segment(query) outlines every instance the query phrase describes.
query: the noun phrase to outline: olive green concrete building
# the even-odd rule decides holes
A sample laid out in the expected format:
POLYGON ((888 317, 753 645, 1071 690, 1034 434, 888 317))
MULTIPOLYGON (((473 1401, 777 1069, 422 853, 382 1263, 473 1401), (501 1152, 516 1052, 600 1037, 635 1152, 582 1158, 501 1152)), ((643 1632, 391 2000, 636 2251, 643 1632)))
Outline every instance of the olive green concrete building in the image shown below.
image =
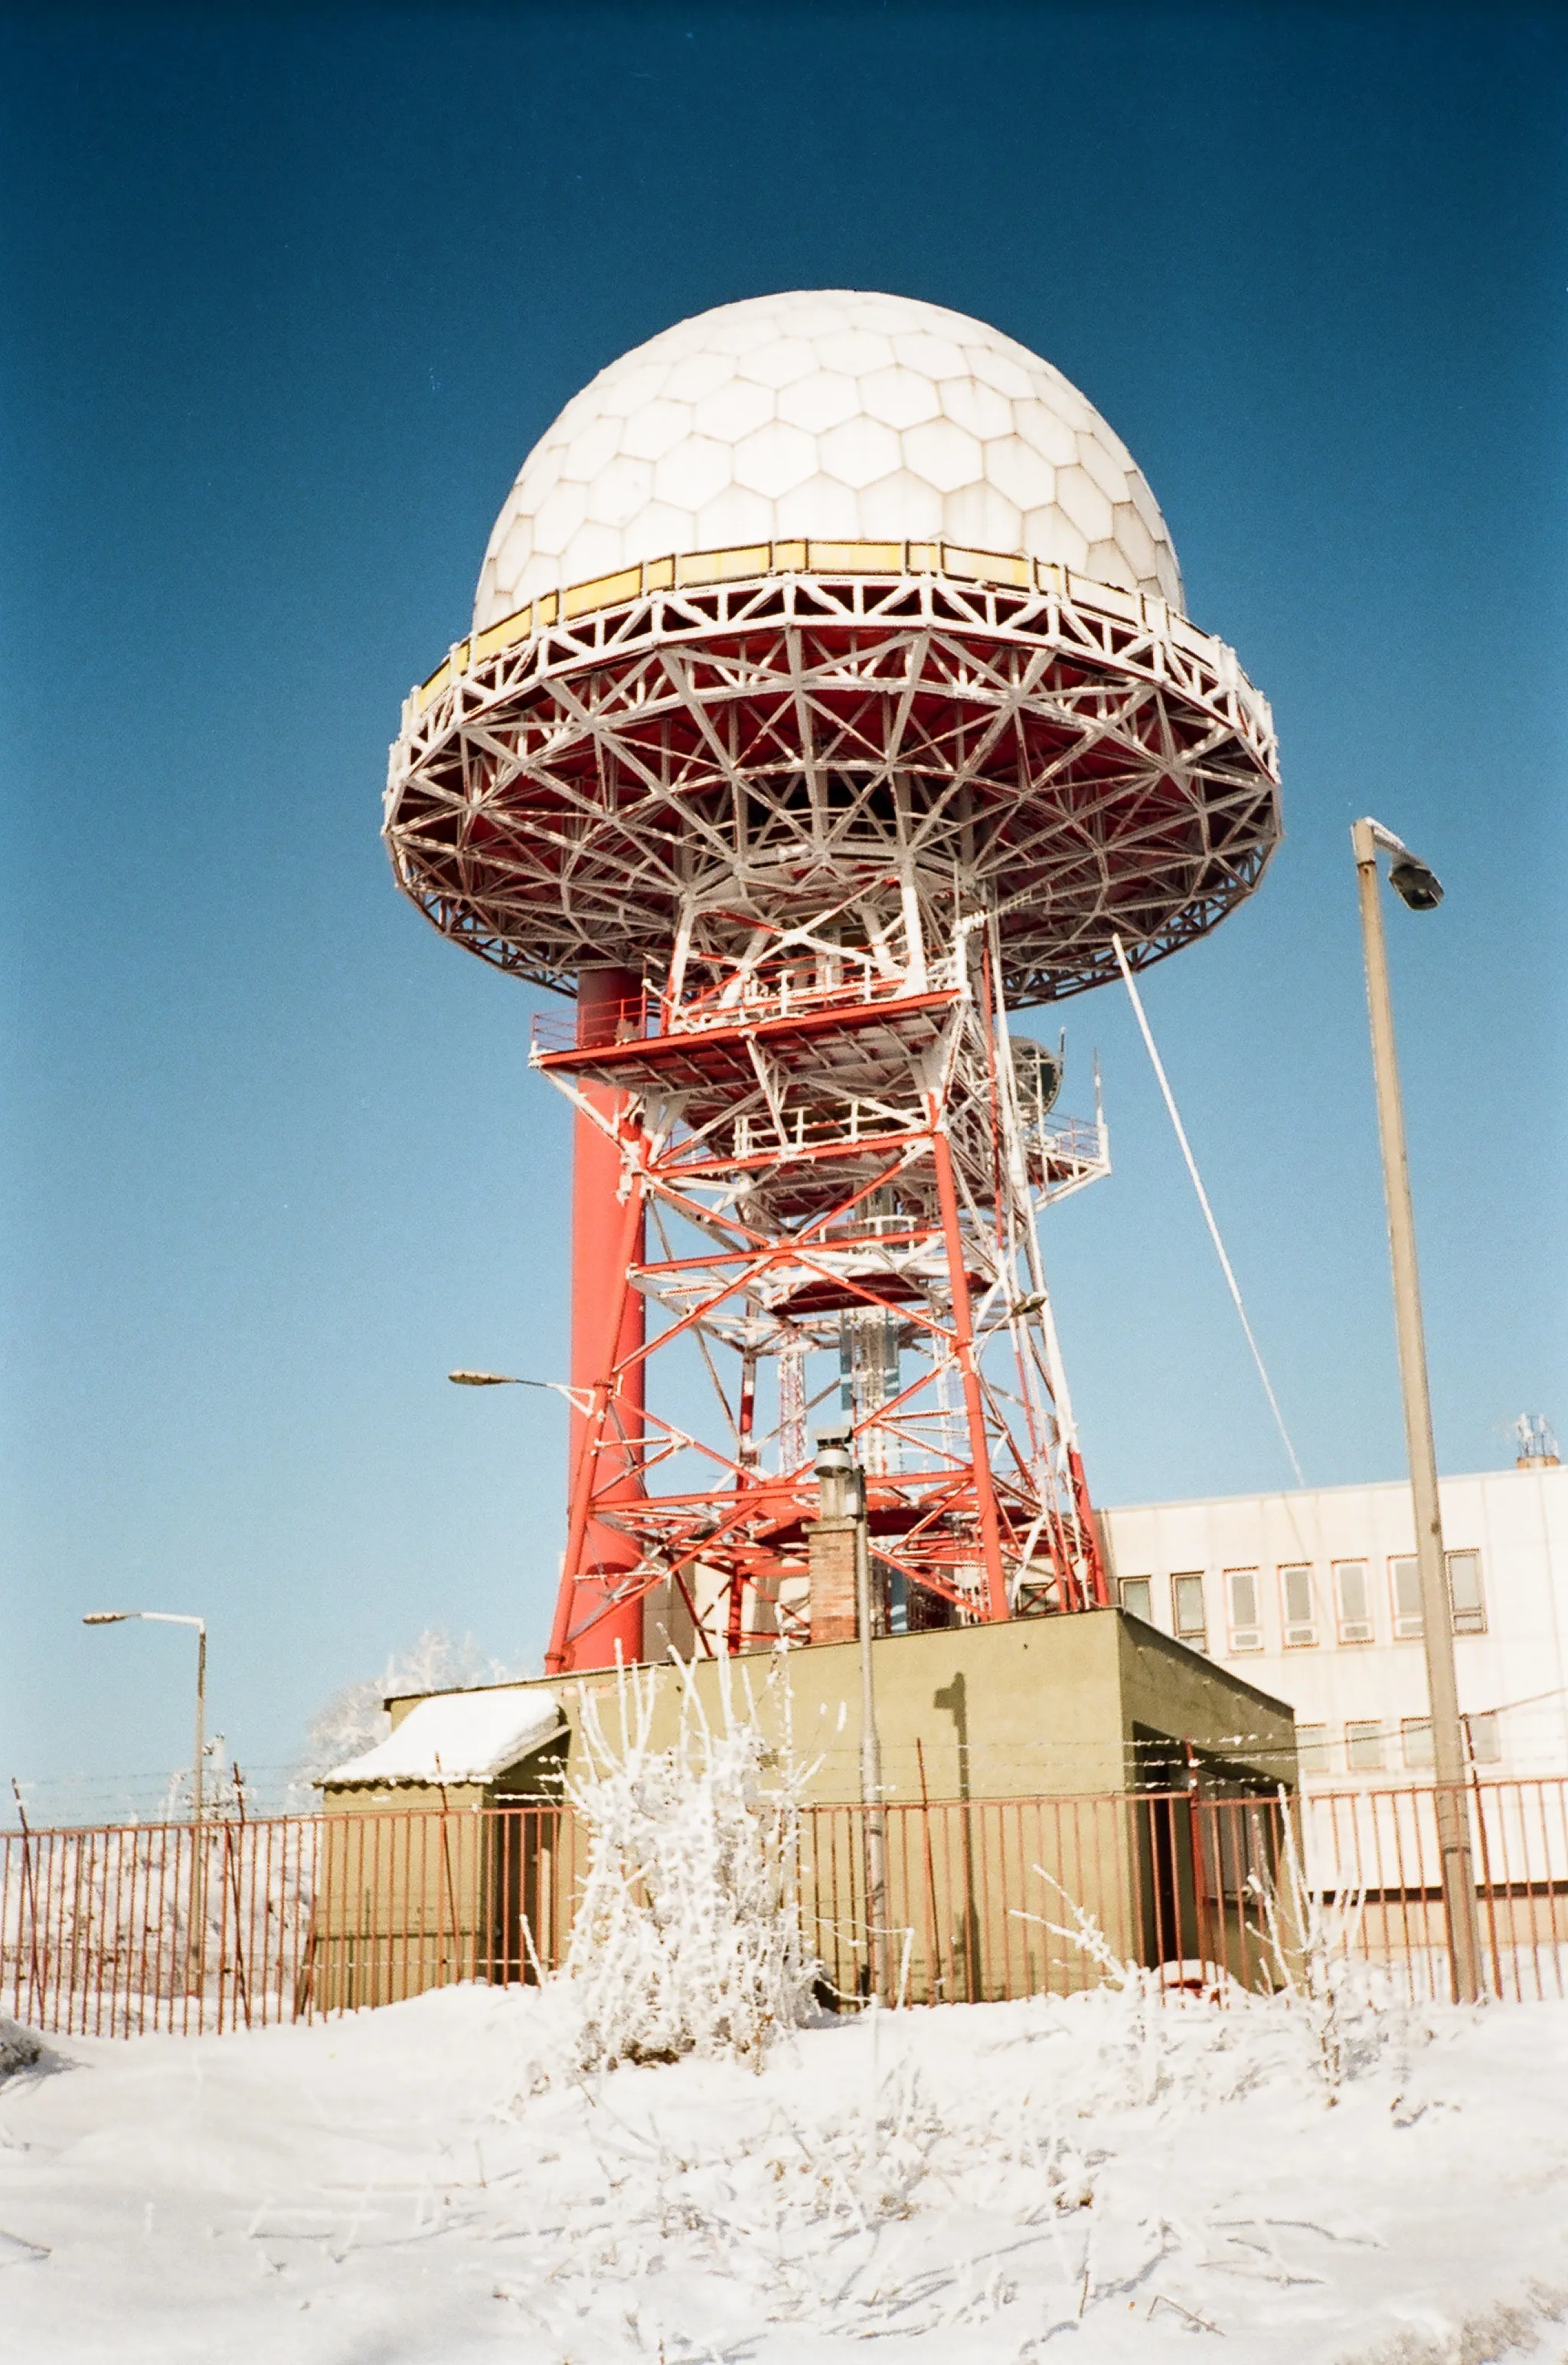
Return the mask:
MULTIPOLYGON (((1284 1795, 1295 1791, 1294 1731, 1289 1708, 1123 1610, 1106 1610, 877 1639, 872 1653, 887 1837, 890 1953, 900 1991, 911 2001, 969 1999, 1073 1987, 1098 1974, 1062 1929, 1074 1906, 1085 1911, 1121 1958, 1222 1967, 1255 1985, 1264 1957, 1259 1887, 1273 1877, 1284 1795)), ((391 1738, 323 1783, 329 1836, 319 1922, 337 1999, 378 2001, 456 1977, 525 1978, 560 1959, 580 1867, 581 1828, 562 1799, 564 1781, 591 1771, 583 1722, 593 1716, 613 1751, 645 1704, 651 1749, 669 1747, 692 1709, 719 1728, 730 1715, 755 1723, 801 1788, 801 1909, 830 1992, 853 1997, 868 1978, 858 1643, 846 1643, 390 1699, 391 1738)))

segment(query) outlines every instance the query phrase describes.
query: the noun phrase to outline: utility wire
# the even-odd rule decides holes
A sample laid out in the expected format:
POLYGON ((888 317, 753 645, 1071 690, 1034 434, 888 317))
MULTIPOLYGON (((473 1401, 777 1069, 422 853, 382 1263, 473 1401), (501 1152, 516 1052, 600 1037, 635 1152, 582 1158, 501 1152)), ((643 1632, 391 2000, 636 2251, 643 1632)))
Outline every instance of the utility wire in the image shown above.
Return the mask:
POLYGON ((1137 1020, 1242 1328, 1277 1427, 1299 1486, 1307 1484, 1285 1424, 1243 1303, 1242 1296, 1179 1114, 1170 1087, 1152 1036, 1119 934, 1112 940, 1137 1020))

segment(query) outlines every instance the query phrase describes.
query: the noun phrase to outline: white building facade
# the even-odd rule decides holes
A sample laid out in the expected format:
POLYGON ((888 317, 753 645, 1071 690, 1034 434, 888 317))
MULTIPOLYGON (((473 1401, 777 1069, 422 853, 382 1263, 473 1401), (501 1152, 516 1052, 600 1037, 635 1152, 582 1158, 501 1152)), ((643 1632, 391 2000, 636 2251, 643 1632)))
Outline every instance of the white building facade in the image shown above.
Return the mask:
MULTIPOLYGON (((1294 1709, 1305 1789, 1375 1788, 1430 1779, 1432 1762, 1411 1490, 1401 1482, 1127 1507, 1102 1515, 1115 1590, 1124 1607, 1222 1662, 1294 1709)), ((1536 1466, 1442 1480, 1440 1489, 1460 1698, 1474 1765, 1483 1777, 1568 1775, 1568 1467, 1536 1466)))

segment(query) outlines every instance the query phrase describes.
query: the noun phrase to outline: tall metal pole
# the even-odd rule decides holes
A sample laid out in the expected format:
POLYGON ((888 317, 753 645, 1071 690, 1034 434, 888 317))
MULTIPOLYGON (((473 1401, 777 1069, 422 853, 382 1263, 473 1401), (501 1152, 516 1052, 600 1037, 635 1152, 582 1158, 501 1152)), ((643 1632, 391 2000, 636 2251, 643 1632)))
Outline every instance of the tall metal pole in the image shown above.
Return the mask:
POLYGON ((1461 1723, 1406 1143, 1377 865, 1379 846, 1406 851, 1368 817, 1355 822, 1351 833, 1358 879, 1379 1130, 1387 1209, 1394 1298, 1421 1593, 1423 1631, 1434 1754, 1435 1791, 1444 1911, 1454 2000, 1470 2002, 1479 1995, 1481 1957, 1461 1723))
POLYGON ((196 1629, 198 1644, 195 1714, 195 1762, 193 1771, 193 1822, 199 1828, 203 1819, 203 1780, 205 1748, 205 1691, 207 1663, 207 1634, 204 1620, 196 1616, 178 1613, 115 1610, 86 1613, 82 1620, 84 1625, 95 1626, 137 1621, 182 1624, 196 1629))
POLYGON ((195 1765, 193 1792, 193 1820, 199 1846, 204 1807, 205 1691, 207 1659, 207 1638, 205 1623, 198 1620, 198 1642, 195 1718, 195 1765))
POLYGON ((880 1751, 875 1703, 869 1547, 863 1470, 857 1469, 855 1540, 857 1603, 862 1689, 861 1775, 863 1801, 866 1809, 868 1949, 873 1997, 879 2005, 888 2001, 888 1918, 886 1868, 886 1820, 883 1801, 880 1751))
POLYGON ((198 1639, 194 1741, 192 1836, 186 1957, 187 1992, 201 1993, 205 1972, 205 1872, 203 1837, 207 1635, 204 1619, 185 1614, 118 1610, 85 1613, 83 1623, 92 1626, 137 1621, 181 1624, 196 1628, 198 1639))
POLYGON ((813 1543, 829 1537, 840 1547, 847 1530, 852 1546, 856 1618, 861 1672, 861 1721, 860 1766, 864 1834, 868 1971, 871 1994, 878 2004, 886 2001, 888 1924, 886 1875, 886 1824, 875 1698, 868 1522, 864 1471, 851 1457, 852 1425, 846 1419, 819 1429, 815 1473, 819 1485, 822 1518, 813 1531, 813 1543))
POLYGON ((195 1762, 193 1786, 192 1858, 192 1889, 187 1985, 200 1996, 204 1990, 206 1954, 206 1865, 204 1828, 205 1694, 207 1654, 206 1622, 197 1620, 198 1644, 195 1718, 195 1762))

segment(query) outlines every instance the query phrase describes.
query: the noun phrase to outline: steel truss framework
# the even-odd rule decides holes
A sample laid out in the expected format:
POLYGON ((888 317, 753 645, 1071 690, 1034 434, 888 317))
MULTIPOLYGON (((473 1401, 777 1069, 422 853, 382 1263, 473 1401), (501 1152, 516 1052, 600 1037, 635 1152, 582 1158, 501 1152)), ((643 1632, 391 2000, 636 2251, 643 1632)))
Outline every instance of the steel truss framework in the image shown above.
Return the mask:
POLYGON ((942 577, 786 574, 656 592, 536 633, 456 675, 409 723, 393 752, 386 831, 400 883, 442 931, 500 967, 565 991, 583 966, 613 960, 663 980, 689 961, 734 962, 753 937, 834 901, 865 905, 868 941, 901 890, 999 910, 1006 995, 1013 1007, 1058 999, 1114 975, 1114 935, 1140 967, 1202 935, 1255 885, 1279 834, 1274 740, 1265 704, 1238 671, 1233 653, 1151 602, 1107 591, 1011 588, 942 577))
POLYGON ((588 1042, 541 1023, 533 1059, 620 1149, 620 1197, 576 1255, 613 1260, 615 1315, 581 1359, 566 1554, 551 1664, 593 1664, 592 1627, 657 1589, 711 1645, 790 1628, 799 1614, 813 1491, 806 1418, 828 1353, 867 1467, 875 1551, 911 1621, 1081 1607, 1105 1594, 1037 1241, 1039 1207, 1107 1170, 1103 1124, 1073 1128, 1049 1115, 1048 1054, 1012 1044, 1006 1010, 1088 989, 1114 970, 1114 938, 1141 967, 1204 932, 1255 884, 1279 835, 1274 745, 1266 708, 1225 650, 1152 601, 1053 579, 1019 588, 941 576, 792 570, 647 591, 454 665, 408 712, 387 786, 386 834, 399 882, 442 932, 503 969, 566 992, 583 970, 614 969, 644 987, 610 1011, 599 993, 588 1042), (678 1340, 695 1342, 717 1390, 719 1441, 697 1436, 647 1401, 643 1367, 678 1340))
MULTIPOLYGON (((868 1514, 884 1585, 902 1583, 908 1617, 1002 1618, 1021 1608, 1076 1608, 1107 1597, 1041 1265, 1036 1210, 1109 1169, 1103 1124, 1060 1123, 1027 1098, 1038 1065, 1014 1058, 995 992, 995 930, 974 929, 915 986, 908 978, 852 977, 824 919, 790 933, 792 967, 750 971, 733 1001, 704 995, 681 1007, 648 996, 620 1010, 613 1042, 553 1048, 549 1024, 536 1026, 533 1061, 622 1147, 626 1238, 651 1221, 649 1247, 626 1260, 624 1284, 655 1312, 653 1332, 632 1355, 608 1362, 591 1397, 570 1515, 561 1623, 552 1654, 569 1664, 595 1622, 655 1588, 682 1600, 700 1646, 738 1645, 760 1633, 796 1631, 815 1488, 803 1409, 784 1375, 824 1351, 834 1358, 868 1482, 868 1514), (635 1422, 619 1418, 633 1368, 688 1336, 698 1339, 719 1404, 722 1442, 705 1440, 639 1402, 635 1422), (633 1538, 638 1560, 629 1571, 588 1565, 584 1548, 597 1528, 633 1538), (673 1463, 695 1453, 700 1474, 677 1492, 656 1491, 673 1463)), ((606 1327, 625 1336, 623 1301, 606 1327)))

